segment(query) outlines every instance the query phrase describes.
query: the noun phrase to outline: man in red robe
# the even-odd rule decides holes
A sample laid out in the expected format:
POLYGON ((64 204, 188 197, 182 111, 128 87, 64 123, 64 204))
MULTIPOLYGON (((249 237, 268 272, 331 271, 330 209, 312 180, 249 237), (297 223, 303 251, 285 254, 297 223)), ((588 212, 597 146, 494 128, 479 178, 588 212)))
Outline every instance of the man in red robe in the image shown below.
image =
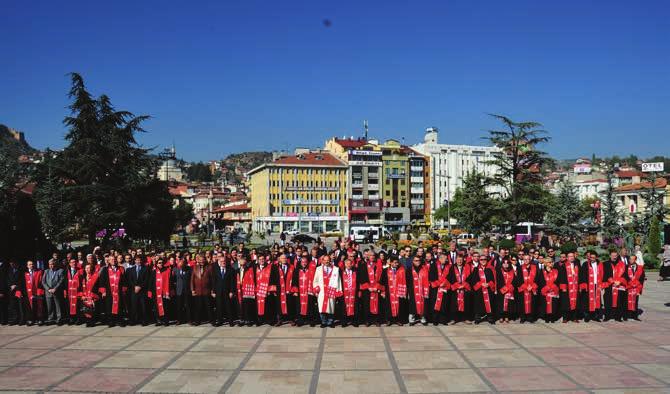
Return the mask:
POLYGON ((26 265, 25 280, 26 293, 24 296, 25 301, 23 302, 24 312, 28 325, 38 324, 42 324, 44 320, 44 290, 41 284, 43 271, 35 269, 35 265, 33 261, 28 261, 26 265))
POLYGON ((531 262, 531 255, 524 255, 521 266, 517 271, 517 281, 519 284, 517 287, 517 308, 520 318, 520 323, 529 322, 533 322, 535 319, 535 297, 538 292, 538 286, 536 281, 539 271, 537 266, 531 262))
POLYGON ((380 285, 384 287, 381 295, 384 300, 386 319, 388 327, 394 324, 402 326, 407 318, 407 280, 405 270, 400 264, 397 256, 391 256, 389 267, 383 269, 382 275, 380 281, 380 285))
POLYGON ((360 292, 357 277, 357 273, 354 267, 354 261, 350 258, 344 259, 344 264, 341 276, 343 296, 339 304, 339 313, 343 328, 349 325, 358 326, 359 294, 360 292))
POLYGON ((561 309, 563 317, 563 322, 567 323, 568 321, 579 322, 579 263, 575 258, 575 252, 568 252, 566 262, 560 265, 558 281, 560 292, 561 309))
POLYGON ((70 325, 83 323, 78 320, 78 312, 77 308, 78 296, 82 272, 77 266, 78 262, 74 259, 69 260, 69 265, 66 271, 67 288, 65 291, 65 298, 67 303, 68 321, 70 325))
POLYGON ((360 284, 361 296, 361 323, 365 323, 367 327, 375 323, 378 327, 381 323, 380 309, 380 288, 379 282, 383 270, 381 260, 376 259, 375 253, 369 253, 366 257, 366 261, 360 263, 358 267, 357 276, 360 284))
POLYGON ((622 321, 626 308, 626 287, 627 283, 625 278, 626 266, 625 262, 618 258, 618 253, 615 251, 611 251, 609 260, 603 263, 603 268, 604 278, 607 282, 604 289, 604 320, 607 321, 611 319, 618 321, 622 321))
POLYGON ((456 322, 462 322, 471 323, 471 316, 472 312, 471 307, 472 296, 471 287, 468 280, 472 272, 472 264, 465 264, 464 257, 461 253, 456 256, 455 264, 451 266, 447 278, 450 284, 451 293, 450 296, 450 310, 451 318, 456 322))
POLYGON ((602 305, 601 289, 609 283, 604 278, 603 265, 596 260, 597 254, 591 250, 586 253, 587 261, 582 264, 579 271, 580 295, 580 302, 584 316, 584 321, 587 322, 591 320, 600 321, 600 317, 602 305))
MULTIPOLYGON (((406 271, 406 282, 408 285, 408 321, 410 325, 415 325, 419 320, 424 325, 428 324, 426 313, 429 306, 429 293, 430 289, 429 276, 429 266, 422 263, 421 259, 415 256, 412 260, 412 264, 406 271)), ((446 274, 445 279, 446 282, 446 274)))
POLYGON ((278 295, 276 299, 277 304, 276 307, 278 319, 278 323, 281 325, 285 322, 291 322, 295 326, 294 317, 295 306, 293 302, 295 297, 290 297, 290 291, 294 268, 293 262, 288 260, 286 254, 280 254, 276 265, 279 278, 278 279, 278 295))
MULTIPOLYGON (((450 283, 447 278, 452 265, 449 261, 448 253, 441 253, 438 258, 438 261, 434 263, 426 262, 428 266, 428 277, 430 284, 428 309, 425 313, 426 319, 430 319, 434 325, 445 324, 449 321, 450 291, 450 283)), ((416 258, 420 260, 418 256, 414 256, 413 261, 413 265, 416 258)))
POLYGON ((640 312, 638 307, 639 297, 642 294, 645 280, 645 274, 643 266, 638 264, 636 256, 631 256, 629 261, 630 261, 625 273, 625 277, 627 284, 627 306, 626 310, 627 312, 626 319, 628 318, 639 321, 639 314, 640 312))
POLYGON ((473 290, 474 322, 478 325, 481 321, 486 320, 491 324, 495 324, 494 309, 494 304, 496 288, 495 283, 495 275, 493 270, 489 264, 489 256, 484 254, 480 255, 476 254, 473 257, 473 263, 476 262, 477 264, 469 278, 469 282, 473 290))
POLYGON ((293 272, 291 286, 291 290, 294 301, 293 304, 295 307, 296 325, 301 326, 308 323, 311 327, 315 326, 319 318, 317 304, 317 299, 312 287, 316 266, 310 264, 310 255, 303 254, 300 260, 299 265, 293 272))
POLYGON ((107 320, 107 324, 111 327, 116 325, 125 326, 125 322, 123 318, 124 313, 123 296, 123 288, 127 287, 124 278, 124 268, 119 266, 117 260, 111 255, 108 260, 108 267, 101 268, 99 280, 99 291, 105 303, 105 315, 107 320))

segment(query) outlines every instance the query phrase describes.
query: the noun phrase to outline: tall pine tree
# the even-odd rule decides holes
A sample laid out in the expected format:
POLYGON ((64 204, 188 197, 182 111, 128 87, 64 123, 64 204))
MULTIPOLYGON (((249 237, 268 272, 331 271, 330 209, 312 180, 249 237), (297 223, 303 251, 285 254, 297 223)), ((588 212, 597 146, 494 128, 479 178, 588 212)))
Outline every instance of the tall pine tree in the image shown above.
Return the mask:
POLYGON ((451 216, 457 220, 458 225, 470 233, 478 235, 490 230, 492 225, 492 219, 496 213, 496 201, 492 199, 486 189, 486 178, 481 173, 472 172, 464 178, 462 187, 457 189, 451 202, 451 216))
POLYGON ((607 185, 601 205, 602 214, 601 229, 603 238, 608 241, 612 241, 623 234, 623 229, 620 223, 622 217, 614 191, 613 179, 611 171, 607 171, 607 185))
POLYGON ((136 133, 144 131, 140 125, 149 117, 134 115, 127 111, 117 111, 107 96, 103 95, 96 99, 87 91, 82 76, 72 73, 69 96, 72 100, 70 107, 71 115, 65 118, 64 123, 68 128, 66 148, 51 160, 44 164, 40 172, 39 186, 36 194, 42 220, 51 223, 50 233, 61 234, 75 229, 82 235, 88 238, 90 244, 96 243, 96 234, 102 231, 105 235, 103 242, 118 228, 125 228, 130 235, 157 240, 167 240, 175 220, 166 184, 155 179, 157 162, 135 139, 136 133), (62 201, 62 209, 68 214, 63 223, 51 220, 55 215, 47 208, 58 200, 62 201))
POLYGON ((550 205, 545 218, 545 222, 551 229, 555 233, 559 236, 565 239, 574 240, 578 237, 579 233, 578 228, 579 221, 582 215, 579 197, 576 189, 572 183, 565 181, 560 185, 557 196, 555 196, 554 203, 550 205))

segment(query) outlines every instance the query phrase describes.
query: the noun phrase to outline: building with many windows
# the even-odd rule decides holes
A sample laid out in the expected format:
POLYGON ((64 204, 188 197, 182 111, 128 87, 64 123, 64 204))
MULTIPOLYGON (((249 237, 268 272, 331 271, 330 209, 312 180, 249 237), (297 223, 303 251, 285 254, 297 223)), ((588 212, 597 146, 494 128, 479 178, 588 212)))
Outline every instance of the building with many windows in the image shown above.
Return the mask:
MULTIPOLYGON (((497 167, 489 162, 497 155, 503 154, 499 148, 492 146, 449 145, 438 142, 438 132, 437 128, 432 127, 427 129, 423 142, 412 146, 413 149, 422 154, 429 157, 430 187, 430 202, 431 216, 441 206, 451 199, 457 189, 463 185, 463 180, 469 172, 478 172, 487 176, 491 176, 497 172, 497 167)), ((503 193, 502 187, 491 186, 490 192, 503 193)))
POLYGON ((369 141, 364 138, 345 138, 341 139, 333 138, 326 142, 325 149, 343 161, 348 164, 347 191, 349 198, 348 206, 349 212, 349 227, 359 226, 382 225, 381 210, 381 186, 382 152, 374 141, 369 141))
POLYGON ((278 232, 290 230, 318 233, 330 231, 347 231, 348 213, 347 178, 348 168, 347 164, 328 152, 322 151, 307 151, 301 150, 298 154, 279 157, 271 163, 264 164, 249 171, 247 175, 249 181, 251 213, 254 230, 278 232))

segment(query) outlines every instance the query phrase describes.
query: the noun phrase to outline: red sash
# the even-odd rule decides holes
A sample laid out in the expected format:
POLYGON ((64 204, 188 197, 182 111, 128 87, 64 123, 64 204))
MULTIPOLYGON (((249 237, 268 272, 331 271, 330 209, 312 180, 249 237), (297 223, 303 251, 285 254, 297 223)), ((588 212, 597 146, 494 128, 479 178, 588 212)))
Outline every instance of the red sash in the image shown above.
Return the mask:
POLYGON ((75 271, 74 276, 71 276, 71 271, 68 267, 67 273, 68 277, 68 287, 67 294, 69 303, 69 307, 70 315, 72 316, 76 315, 77 311, 77 299, 78 291, 80 283, 80 271, 75 271))
POLYGON ((643 288, 643 284, 639 281, 643 270, 642 266, 638 265, 636 270, 634 274, 633 273, 632 268, 629 264, 628 269, 628 274, 629 278, 628 285, 628 311, 636 311, 636 304, 635 306, 636 299, 642 292, 643 288))
POLYGON ((259 268, 256 269, 257 281, 257 290, 256 297, 258 313, 259 316, 264 316, 265 310, 265 304, 266 298, 268 291, 268 286, 270 277, 271 269, 271 264, 267 264, 262 270, 259 268))
POLYGON ((41 275, 42 271, 33 270, 33 275, 32 279, 29 272, 25 272, 26 291, 28 298, 29 304, 31 309, 33 309, 33 297, 43 295, 44 291, 38 287, 41 281, 41 275))
POLYGON ((321 313, 326 313, 328 309, 328 305, 330 298, 336 297, 336 288, 331 287, 329 282, 333 272, 334 272, 335 267, 331 267, 330 273, 326 275, 325 271, 322 271, 323 277, 323 289, 324 295, 322 304, 321 313))
MULTIPOLYGON (((585 286, 588 286, 589 304, 589 311, 592 312, 601 307, 600 294, 596 292, 601 288, 595 281, 595 276, 591 262, 587 261, 588 262, 584 263, 588 265, 588 284, 585 286)), ((603 278, 603 270, 602 265, 598 263, 597 266, 599 278, 603 278)))
POLYGON ((156 302, 158 313, 160 317, 164 316, 165 312, 164 311, 163 296, 165 291, 164 287, 164 283, 163 273, 157 270, 155 273, 155 286, 156 302))
POLYGON ((308 303, 309 295, 312 295, 312 289, 313 275, 311 270, 308 268, 304 270, 300 269, 299 272, 299 279, 298 283, 299 289, 298 288, 300 303, 300 315, 305 316, 308 314, 308 303))
POLYGON ((573 263, 569 262, 566 262, 565 265, 567 281, 567 284, 560 284, 561 290, 567 290, 569 298, 570 310, 575 310, 577 307, 578 278, 578 273, 573 263))
MULTIPOLYGON (((377 283, 376 285, 377 280, 373 266, 375 263, 372 264, 366 263, 366 266, 368 274, 368 282, 360 287, 364 290, 368 289, 370 293, 370 313, 374 314, 378 314, 378 302, 377 283)), ((377 268, 377 271, 380 271, 380 268, 377 268)))
POLYGON ((524 281, 523 285, 524 306, 524 310, 526 314, 532 313, 532 295, 536 292, 537 286, 534 282, 536 271, 535 266, 531 265, 527 271, 527 264, 523 264, 521 268, 524 281))
POLYGON ((484 302, 486 312, 491 314, 491 307, 489 295, 489 290, 493 282, 489 283, 489 288, 484 288, 482 287, 484 283, 487 283, 487 277, 486 279, 485 269, 480 266, 478 269, 479 277, 480 281, 477 284, 478 287, 481 287, 482 294, 484 302))
POLYGON ((405 298, 407 289, 404 268, 400 266, 396 271, 394 276, 393 269, 387 269, 387 275, 389 290, 389 300, 391 309, 391 313, 393 317, 397 317, 399 310, 399 298, 405 298))
POLYGON ((254 272, 255 268, 247 268, 249 269, 242 268, 242 291, 240 292, 244 298, 255 298, 256 291, 255 289, 254 272))
POLYGON ((513 281, 515 274, 514 270, 510 269, 509 271, 502 271, 503 277, 504 285, 501 289, 501 293, 505 294, 504 295, 503 302, 503 311, 506 312, 508 311, 509 301, 514 300, 513 281))
POLYGON ((557 270, 553 269, 548 273, 545 269, 543 272, 543 276, 545 280, 546 285, 542 288, 542 293, 545 297, 546 307, 546 313, 549 314, 553 313, 553 300, 558 292, 558 288, 555 284, 556 279, 558 274, 557 270))
POLYGON ((436 311, 440 311, 444 296, 450 287, 447 279, 447 275, 451 266, 449 263, 445 264, 444 269, 440 269, 440 262, 436 262, 436 267, 438 274, 438 279, 430 284, 431 286, 437 289, 436 301, 433 309, 436 311))
POLYGON ((620 290, 625 290, 626 285, 626 281, 623 276, 626 268, 624 261, 618 261, 616 265, 613 265, 613 277, 609 279, 612 287, 612 296, 611 294, 612 307, 614 308, 618 307, 618 296, 620 290), (618 287, 614 285, 614 281, 620 282, 618 287))
POLYGON ((119 312, 120 292, 120 282, 122 271, 122 267, 118 267, 115 273, 112 268, 108 268, 108 272, 109 282, 112 300, 112 314, 116 316, 119 312))
POLYGON ((465 312, 465 291, 470 288, 468 282, 467 284, 467 279, 470 275, 471 271, 471 265, 464 264, 459 272, 458 266, 453 266, 456 278, 456 281, 452 287, 457 293, 457 306, 459 312, 465 312))
POLYGON ((356 285, 356 272, 352 269, 350 273, 347 273, 345 268, 343 275, 343 291, 345 304, 345 308, 346 316, 355 316, 356 285))
POLYGON ((279 272, 280 280, 280 295, 281 313, 285 315, 288 314, 287 307, 287 302, 286 293, 288 288, 289 288, 286 284, 286 280, 292 278, 293 267, 291 265, 287 265, 287 274, 285 278, 284 273, 280 264, 277 264, 277 268, 279 272))
POLYGON ((414 298, 416 313, 422 316, 424 315, 424 308, 425 298, 427 298, 429 289, 428 282, 428 275, 427 266, 425 266, 420 268, 419 273, 417 273, 413 266, 410 268, 412 272, 414 294, 414 298))

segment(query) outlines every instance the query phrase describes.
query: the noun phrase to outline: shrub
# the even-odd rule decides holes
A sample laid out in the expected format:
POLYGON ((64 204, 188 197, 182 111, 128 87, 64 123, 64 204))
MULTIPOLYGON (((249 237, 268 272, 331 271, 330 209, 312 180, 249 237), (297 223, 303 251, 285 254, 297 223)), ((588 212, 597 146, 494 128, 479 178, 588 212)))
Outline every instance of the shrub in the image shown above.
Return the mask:
POLYGON ((648 254, 644 254, 643 256, 645 264, 645 268, 652 268, 656 269, 660 268, 661 262, 656 255, 648 254))
POLYGON ((502 249, 503 248, 508 249, 512 252, 515 248, 516 244, 514 240, 505 238, 505 239, 500 240, 500 242, 498 244, 498 249, 502 249))
POLYGON ((571 241, 566 241, 561 247, 561 252, 564 253, 577 252, 578 246, 575 242, 571 241))

